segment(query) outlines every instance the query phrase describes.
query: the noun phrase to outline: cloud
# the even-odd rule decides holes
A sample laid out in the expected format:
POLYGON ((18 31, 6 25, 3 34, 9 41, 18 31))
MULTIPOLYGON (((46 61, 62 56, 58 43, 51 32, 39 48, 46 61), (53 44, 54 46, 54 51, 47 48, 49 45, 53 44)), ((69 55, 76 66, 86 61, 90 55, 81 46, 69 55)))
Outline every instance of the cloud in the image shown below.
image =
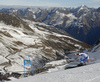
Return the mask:
POLYGON ((100 0, 93 0, 91 1, 100 2, 100 0))
POLYGON ((56 7, 76 7, 81 5, 84 4, 91 7, 95 7, 96 5, 96 8, 99 4, 100 6, 100 0, 87 0, 89 1, 85 0, 84 1, 78 0, 0 0, 0 5, 14 5, 27 6, 43 6, 56 7))
POLYGON ((38 6, 50 6, 48 7, 52 6, 54 7, 61 6, 62 6, 62 4, 58 2, 51 1, 45 0, 35 0, 31 2, 27 3, 29 4, 30 3, 30 5, 31 5, 35 6, 33 5, 38 6))
POLYGON ((0 5, 20 5, 24 6, 22 5, 27 6, 61 6, 61 3, 55 2, 57 1, 53 2, 55 1, 43 0, 0 0, 0 5))

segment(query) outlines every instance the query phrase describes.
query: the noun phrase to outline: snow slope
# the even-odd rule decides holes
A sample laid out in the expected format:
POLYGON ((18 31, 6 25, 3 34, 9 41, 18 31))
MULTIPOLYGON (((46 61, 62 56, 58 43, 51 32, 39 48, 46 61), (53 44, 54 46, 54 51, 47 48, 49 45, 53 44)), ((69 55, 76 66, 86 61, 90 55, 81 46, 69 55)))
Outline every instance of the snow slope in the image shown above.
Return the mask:
POLYGON ((52 81, 57 82, 99 82, 100 80, 100 63, 96 63, 96 64, 86 66, 75 68, 72 69, 59 71, 45 74, 37 75, 26 78, 21 79, 17 80, 13 80, 12 82, 54 82, 52 81))
MULTIPOLYGON (((33 76, 31 76, 29 77, 16 80, 12 80, 11 82, 100 82, 100 54, 99 56, 100 50, 98 46, 99 51, 98 49, 96 52, 88 52, 89 57, 90 55, 90 60, 92 60, 93 63, 94 61, 94 60, 91 59, 96 59, 95 60, 95 63, 90 64, 85 66, 75 68, 64 70, 65 69, 62 67, 63 69, 59 68, 57 68, 59 69, 55 68, 56 71, 53 70, 53 72, 50 72, 45 74, 41 74, 33 76)), ((54 62, 51 63, 54 64, 62 62, 62 60, 59 62, 57 61, 56 63, 54 62)), ((94 49, 96 47, 95 45, 94 49)))

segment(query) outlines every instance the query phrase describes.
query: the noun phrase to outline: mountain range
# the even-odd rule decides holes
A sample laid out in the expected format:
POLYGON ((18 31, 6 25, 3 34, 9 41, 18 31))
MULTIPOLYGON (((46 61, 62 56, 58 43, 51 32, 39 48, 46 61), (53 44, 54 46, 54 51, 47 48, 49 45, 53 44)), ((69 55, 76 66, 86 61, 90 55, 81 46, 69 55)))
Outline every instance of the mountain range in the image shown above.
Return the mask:
POLYGON ((60 8, 56 7, 46 8, 37 8, 39 7, 33 8, 23 8, 19 9, 9 8, 11 9, 4 8, 0 10, 0 11, 4 13, 8 13, 12 14, 12 13, 22 18, 25 18, 29 20, 39 21, 51 26, 53 26, 57 28, 61 28, 60 29, 65 31, 71 35, 75 38, 79 40, 89 44, 92 45, 100 38, 100 31, 99 33, 100 29, 100 8, 90 8, 85 5, 82 5, 82 6, 75 8, 62 8, 64 7, 60 8))
MULTIPOLYGON (((55 7, 49 8, 40 8, 36 7, 32 8, 1 8, 0 11, 0 61, 1 59, 0 66, 0 72, 7 72, 5 73, 12 72, 19 72, 23 74, 24 66, 23 58, 28 59, 29 56, 30 58, 34 71, 40 68, 42 68, 46 66, 49 67, 53 65, 49 63, 49 62, 63 59, 67 59, 66 60, 71 58, 76 57, 74 54, 82 50, 86 50, 85 51, 89 56, 91 60, 94 59, 96 60, 99 59, 100 45, 100 8, 90 8, 84 5, 81 6, 76 8, 59 8, 55 7), (93 45, 92 47, 90 46, 93 45)), ((69 63, 70 62, 64 60, 64 62, 62 61, 61 65, 65 63, 69 63)), ((26 71, 32 70, 30 68, 30 67, 26 67, 26 71)), ((55 65, 56 66, 60 64, 55 65)))

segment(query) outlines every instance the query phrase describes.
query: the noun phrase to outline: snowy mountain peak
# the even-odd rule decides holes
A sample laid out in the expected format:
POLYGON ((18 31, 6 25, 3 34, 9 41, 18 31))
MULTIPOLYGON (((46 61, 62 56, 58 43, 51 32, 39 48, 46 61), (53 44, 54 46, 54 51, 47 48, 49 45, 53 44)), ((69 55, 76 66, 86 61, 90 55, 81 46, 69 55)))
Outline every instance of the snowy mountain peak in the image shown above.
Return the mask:
POLYGON ((89 8, 85 5, 83 4, 79 7, 84 8, 89 8))
POLYGON ((81 7, 88 7, 86 5, 82 4, 81 7))
POLYGON ((85 5, 81 5, 79 8, 78 12, 82 10, 88 10, 88 7, 85 5))

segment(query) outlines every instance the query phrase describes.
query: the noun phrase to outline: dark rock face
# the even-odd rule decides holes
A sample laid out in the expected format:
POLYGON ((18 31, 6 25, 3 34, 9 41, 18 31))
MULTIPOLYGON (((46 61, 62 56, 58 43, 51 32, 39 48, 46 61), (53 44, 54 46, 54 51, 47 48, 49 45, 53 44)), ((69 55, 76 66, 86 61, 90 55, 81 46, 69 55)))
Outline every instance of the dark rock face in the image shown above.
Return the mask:
POLYGON ((83 17, 81 21, 82 27, 79 28, 79 26, 76 26, 74 22, 74 25, 69 26, 71 27, 66 28, 66 31, 73 36, 78 39, 82 41, 92 45, 93 44, 100 38, 100 31, 99 33, 100 29, 100 13, 96 12, 91 12, 93 13, 90 13, 83 17))

